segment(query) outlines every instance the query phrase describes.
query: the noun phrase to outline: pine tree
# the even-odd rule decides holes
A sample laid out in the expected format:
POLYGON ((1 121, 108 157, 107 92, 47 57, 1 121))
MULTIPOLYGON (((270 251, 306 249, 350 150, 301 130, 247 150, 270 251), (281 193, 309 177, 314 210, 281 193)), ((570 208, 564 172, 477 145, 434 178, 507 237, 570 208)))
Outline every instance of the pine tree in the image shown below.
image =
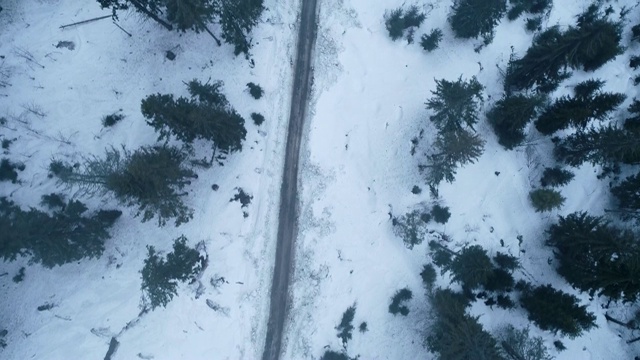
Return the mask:
POLYGON ((422 35, 420 45, 425 51, 430 52, 438 48, 439 44, 442 40, 443 34, 441 30, 436 28, 431 31, 428 36, 426 33, 422 35))
POLYGON ((104 250, 104 243, 111 237, 108 230, 122 213, 116 210, 108 211, 100 211, 89 216, 84 215, 88 209, 84 204, 76 200, 69 201, 61 208, 49 213, 32 208, 28 211, 24 211, 12 201, 2 197, 0 201, 0 226, 3 230, 0 234, 0 257, 6 260, 14 260, 19 256, 31 256, 31 260, 49 268, 80 260, 84 258, 99 258, 104 250))
POLYGON ((611 188, 611 192, 617 200, 618 210, 624 220, 629 220, 634 219, 640 223, 640 172, 638 174, 628 177, 619 184, 611 188))
POLYGON ((529 96, 521 94, 505 96, 494 104, 494 106, 487 114, 487 119, 492 126, 498 138, 499 144, 509 150, 521 144, 525 139, 524 129, 527 125, 536 115, 538 109, 543 103, 545 97, 539 96, 529 96))
POLYGON ((452 13, 449 19, 452 29, 456 37, 461 38, 476 38, 480 36, 489 37, 493 34, 494 28, 499 22, 506 11, 506 0, 457 0, 452 7, 452 13))
POLYGON ((542 329, 551 331, 555 333, 560 332, 564 335, 574 338, 596 326, 595 322, 596 318, 593 313, 586 311, 586 305, 580 306, 578 298, 574 296, 555 289, 549 285, 545 285, 534 288, 528 288, 524 290, 520 299, 521 305, 527 310, 529 319, 542 329))
POLYGON ((454 293, 448 289, 437 289, 431 299, 435 322, 428 334, 426 341, 429 350, 439 354, 439 359, 446 360, 462 360, 466 359, 483 360, 504 360, 505 358, 501 355, 496 341, 489 333, 484 330, 478 321, 478 317, 472 317, 464 313, 468 303, 462 295, 454 293))
POLYGON ((500 344, 504 352, 504 357, 519 360, 551 360, 554 358, 548 354, 548 350, 544 344, 544 340, 540 337, 533 337, 529 335, 529 328, 524 328, 519 330, 511 325, 508 325, 501 333, 501 339, 500 344))
POLYGON ((489 279, 492 275, 493 267, 491 260, 484 249, 476 244, 465 248, 456 255, 448 269, 451 270, 453 281, 461 283, 463 287, 472 290, 477 288, 482 285, 486 284, 489 279))
POLYGON ((355 305, 348 307, 346 311, 343 313, 342 318, 340 324, 336 328, 338 331, 337 337, 341 339, 344 347, 346 347, 347 343, 352 337, 352 332, 354 328, 352 324, 355 314, 356 309, 355 305))
POLYGON ((422 218, 422 212, 415 210, 394 219, 393 224, 393 228, 394 234, 402 239, 407 247, 407 248, 412 249, 415 245, 419 245, 426 238, 428 230, 425 222, 422 218))
POLYGON ((71 185, 78 185, 84 191, 91 194, 111 192, 119 202, 128 206, 136 206, 138 210, 137 216, 142 214, 143 222, 148 221, 157 215, 159 225, 164 226, 168 219, 174 219, 177 226, 190 220, 194 212, 183 203, 182 198, 187 193, 179 193, 183 188, 190 183, 190 179, 198 177, 193 171, 185 166, 186 155, 180 150, 174 147, 158 146, 140 148, 132 153, 126 150, 122 154, 114 148, 107 150, 104 159, 96 157, 86 158, 81 172, 65 172, 60 174, 60 180, 64 183, 71 185))
POLYGON ((160 306, 165 307, 177 294, 178 282, 193 281, 195 275, 201 271, 203 266, 202 259, 198 251, 186 245, 187 239, 183 236, 174 240, 173 251, 168 254, 166 260, 158 254, 153 246, 147 246, 148 253, 141 271, 142 279, 141 289, 143 293, 143 300, 146 309, 147 305, 152 310, 160 306))
MULTIPOLYGON (((405 32, 408 28, 411 35, 414 30, 422 24, 426 17, 424 13, 420 12, 417 6, 414 5, 405 10, 401 7, 386 13, 384 17, 385 21, 385 25, 388 31, 390 38, 395 41, 405 36, 405 32)), ((410 39, 408 35, 408 40, 410 39)))
POLYGON ((591 128, 584 131, 579 131, 562 139, 555 139, 554 155, 558 160, 575 167, 579 166, 585 162, 588 162, 594 165, 608 165, 617 163, 634 164, 640 163, 640 141, 634 133, 611 125, 599 129, 591 128))
POLYGON ((219 81, 212 84, 202 84, 195 79, 188 84, 188 89, 191 97, 174 99, 173 95, 163 95, 159 94, 151 95, 142 101, 141 107, 143 116, 147 119, 147 123, 153 127, 159 134, 159 140, 168 139, 172 135, 190 146, 196 138, 213 142, 214 155, 211 159, 213 163, 217 149, 224 154, 241 150, 246 136, 246 130, 244 126, 244 120, 229 104, 222 91, 223 84, 219 81))
POLYGON ((391 304, 389 306, 389 312, 394 315, 396 315, 399 313, 404 316, 407 316, 409 313, 409 308, 403 304, 407 301, 412 299, 412 294, 411 290, 407 288, 404 288, 397 291, 392 298, 391 304))
POLYGON ((568 171, 557 166, 552 168, 550 167, 545 167, 543 174, 540 181, 541 182, 541 186, 546 187, 548 186, 553 187, 558 187, 563 186, 569 183, 575 176, 572 172, 568 171))
POLYGON ((512 21, 518 18, 522 13, 526 12, 530 14, 541 14, 549 11, 552 5, 552 0, 509 0, 512 6, 509 10, 507 14, 507 18, 512 21))
POLYGON ((258 23, 264 9, 263 0, 212 0, 213 2, 218 21, 222 29, 222 38, 229 44, 234 45, 234 54, 237 55, 244 53, 247 58, 252 45, 251 40, 249 37, 252 30, 258 23))
POLYGON ((541 212, 550 211, 554 209, 559 209, 563 204, 566 199, 563 197, 561 195, 558 191, 549 189, 535 189, 537 190, 532 190, 529 194, 530 201, 537 212, 541 212))
POLYGON ((474 125, 478 120, 478 110, 479 102, 482 101, 482 92, 484 88, 474 77, 464 82, 461 77, 455 81, 449 81, 444 79, 436 80, 436 90, 432 91, 433 97, 427 101, 426 107, 435 112, 430 119, 440 131, 456 131, 462 128, 463 124, 472 129, 474 125))
POLYGON ((579 84, 574 88, 575 97, 564 96, 558 99, 548 108, 542 113, 535 123, 536 128, 542 133, 546 135, 550 135, 557 131, 573 126, 583 129, 593 120, 604 120, 608 114, 616 109, 626 98, 625 94, 617 93, 601 93, 600 89, 604 85, 604 81, 596 80, 591 79, 579 84))

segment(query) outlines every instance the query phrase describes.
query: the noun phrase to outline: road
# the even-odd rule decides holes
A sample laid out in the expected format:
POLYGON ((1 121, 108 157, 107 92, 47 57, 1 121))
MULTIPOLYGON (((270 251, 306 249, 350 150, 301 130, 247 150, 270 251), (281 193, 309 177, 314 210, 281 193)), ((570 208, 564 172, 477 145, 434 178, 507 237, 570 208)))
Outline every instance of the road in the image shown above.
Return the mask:
POLYGON ((265 345, 262 360, 277 360, 280 356, 284 325, 290 305, 290 298, 288 289, 293 265, 294 248, 297 235, 298 205, 297 187, 299 164, 300 147, 311 84, 311 71, 312 51, 314 46, 317 32, 316 16, 317 0, 302 0, 294 75, 284 168, 280 199, 280 204, 275 263, 271 290, 269 318, 267 328, 265 345))

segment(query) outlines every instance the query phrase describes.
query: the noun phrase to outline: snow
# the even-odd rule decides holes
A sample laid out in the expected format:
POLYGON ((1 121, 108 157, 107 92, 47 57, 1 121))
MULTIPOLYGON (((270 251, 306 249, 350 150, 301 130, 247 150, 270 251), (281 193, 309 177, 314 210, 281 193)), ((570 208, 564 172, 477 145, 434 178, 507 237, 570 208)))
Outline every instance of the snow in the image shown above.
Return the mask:
MULTIPOLYGON (((230 156, 225 165, 198 171, 199 179, 190 189, 187 201, 196 211, 194 219, 183 226, 158 228, 153 220, 144 224, 127 208, 117 223, 103 257, 47 270, 24 259, 1 263, 0 329, 8 328, 7 347, 0 354, 5 359, 90 359, 104 357, 111 337, 119 334, 120 346, 114 359, 258 359, 261 355, 268 316, 270 283, 273 266, 281 173, 290 97, 298 2, 268 0, 261 24, 254 30, 254 69, 242 57, 233 58, 231 46, 218 47, 207 34, 168 32, 132 13, 121 13, 119 25, 134 35, 130 38, 107 19, 62 30, 58 26, 107 14, 94 1, 50 0, 32 1, 5 1, 0 16, 0 80, 12 84, 0 90, 0 106, 10 122, 0 133, 15 140, 8 157, 26 164, 21 186, 1 182, 0 193, 25 206, 37 206, 41 195, 62 190, 46 174, 51 157, 80 162, 83 156, 102 155, 108 146, 133 148, 154 143, 157 137, 140 115, 140 100, 151 93, 187 94, 183 80, 223 80, 228 101, 247 119, 248 133, 243 152, 230 156), (140 317, 140 273, 148 244, 167 253, 173 240, 184 233, 193 245, 204 240, 210 263, 202 278, 203 294, 196 298, 197 285, 183 286, 169 305, 140 317), (254 197, 245 220, 238 202, 228 202, 239 186, 254 197), (103 129, 99 118, 119 110, 127 117, 112 128, 103 129), (251 80, 266 90, 263 100, 253 100, 244 87, 251 80), (252 111, 264 114, 267 122, 257 128, 248 117, 252 111), (10 279, 26 265, 25 281, 17 284, 10 279), (74 41, 75 50, 54 47, 59 41, 74 41), (227 281, 216 289, 209 280, 222 277, 227 281), (55 308, 40 313, 35 308, 48 302, 55 308), (163 55, 169 49, 178 55, 172 62, 163 55), (221 307, 217 312, 208 307, 207 299, 221 307), (29 112, 28 108, 46 113, 43 118, 29 112), (35 62, 23 58, 30 52, 35 62)), ((531 334, 542 337, 556 359, 628 359, 640 351, 639 347, 626 345, 629 333, 603 319, 606 300, 575 292, 555 271, 552 251, 543 245, 545 228, 559 216, 586 209, 593 215, 603 214, 608 202, 607 180, 596 179, 597 169, 587 165, 575 170, 576 179, 560 191, 567 199, 561 210, 540 215, 529 205, 528 192, 538 186, 543 167, 552 165, 550 141, 530 129, 526 145, 509 152, 500 147, 490 127, 481 119, 476 130, 487 143, 480 161, 459 169, 454 184, 441 183, 439 198, 433 201, 417 169, 421 154, 410 156, 411 140, 423 128, 422 150, 434 139, 425 104, 438 79, 477 78, 485 87, 482 113, 502 96, 501 75, 512 51, 523 55, 533 36, 524 30, 524 19, 500 22, 493 43, 476 53, 478 42, 455 39, 446 21, 451 0, 420 5, 428 15, 415 37, 439 27, 445 35, 439 49, 427 54, 416 44, 390 41, 382 19, 385 11, 405 4, 401 1, 321 0, 319 6, 319 30, 315 54, 313 91, 303 148, 300 184, 300 223, 291 293, 293 301, 286 327, 282 359, 318 359, 326 348, 343 349, 335 329, 347 307, 356 304, 353 336, 346 353, 366 359, 402 359, 433 358, 422 342, 431 323, 430 306, 419 275, 423 265, 430 262, 426 242, 410 250, 393 234, 390 217, 437 203, 450 207, 452 215, 447 225, 429 224, 433 230, 450 235, 453 250, 477 243, 493 254, 498 251, 518 256, 524 267, 515 275, 538 284, 550 284, 576 295, 598 316, 597 327, 578 339, 561 339, 568 349, 558 354, 551 343, 558 338, 531 325, 531 334), (393 293, 406 286, 413 291, 409 317, 391 315, 387 308, 393 293), (369 325, 366 334, 356 330, 362 321, 369 325), (410 193, 414 184, 423 188, 420 195, 410 193)), ((632 44, 629 51, 592 74, 577 71, 553 96, 571 93, 574 84, 593 77, 608 80, 605 90, 627 93, 624 109, 637 93, 627 63, 639 45, 632 44)), ((529 325, 523 310, 490 309, 479 301, 470 310, 489 331, 510 324, 520 327, 529 325)), ((589 2, 571 0, 556 1, 545 26, 570 24, 589 2)), ((79 197, 94 209, 116 206, 112 198, 79 197)), ((630 307, 612 303, 610 313, 628 319, 630 307)), ((205 144, 197 144, 199 157, 209 153, 205 144)), ((446 275, 438 279, 438 286, 450 286, 446 275)), ((629 25, 638 22, 636 11, 631 11, 629 25)), ((617 11, 632 1, 614 2, 617 11)))

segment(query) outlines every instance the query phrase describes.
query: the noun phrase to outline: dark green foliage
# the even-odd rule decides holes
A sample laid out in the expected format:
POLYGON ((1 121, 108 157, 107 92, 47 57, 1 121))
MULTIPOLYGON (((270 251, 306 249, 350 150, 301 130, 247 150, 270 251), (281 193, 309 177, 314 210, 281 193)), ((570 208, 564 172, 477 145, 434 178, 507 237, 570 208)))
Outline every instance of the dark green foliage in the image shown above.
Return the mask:
POLYGON ((422 191, 422 189, 418 186, 416 185, 415 187, 414 185, 411 191, 413 194, 417 195, 421 193, 422 191))
POLYGON ((320 359, 321 360, 350 360, 350 359, 347 355, 343 353, 339 353, 331 350, 326 350, 325 352, 320 359))
POLYGON ((223 84, 219 81, 212 84, 202 84, 195 79, 188 83, 190 98, 181 97, 174 99, 173 95, 163 95, 159 94, 151 95, 142 101, 141 110, 148 123, 159 133, 159 140, 168 139, 172 135, 189 145, 196 139, 204 139, 213 143, 214 152, 220 149, 224 154, 241 150, 246 136, 246 130, 244 126, 244 120, 229 104, 222 91, 223 84))
POLYGON ((60 160, 53 159, 49 165, 49 173, 50 171, 49 177, 56 176, 60 178, 64 177, 65 175, 70 174, 73 172, 73 167, 70 165, 60 160))
POLYGON ((256 84, 250 81, 247 85, 250 95, 255 99, 259 99, 263 96, 264 92, 260 85, 256 84))
POLYGON ((39 311, 47 311, 55 307, 55 304, 49 303, 45 303, 45 304, 38 306, 37 309, 39 311))
POLYGON ((248 194, 241 188, 236 188, 237 192, 234 196, 234 197, 229 200, 229 202, 238 201, 241 203, 241 207, 244 208, 248 206, 253 198, 253 196, 248 194))
POLYGON ((432 91, 433 97, 427 101, 426 107, 434 112, 430 119, 440 131, 456 131, 462 129, 463 124, 472 129, 474 125, 478 120, 478 104, 482 99, 482 92, 484 88, 475 77, 463 82, 461 77, 454 81, 449 81, 444 79, 436 80, 436 90, 432 91))
POLYGON ((364 332, 368 331, 368 326, 366 322, 362 322, 359 326, 359 331, 362 333, 366 333, 364 332))
POLYGON ((42 195, 40 204, 52 210, 59 209, 63 210, 66 205, 65 200, 65 194, 52 193, 48 195, 42 195))
POLYGON ((601 217, 590 216, 586 213, 574 213, 564 217, 560 217, 558 223, 552 225, 547 231, 548 237, 547 244, 556 248, 555 254, 559 260, 558 272, 573 286, 583 291, 588 291, 592 296, 596 293, 615 299, 622 299, 626 301, 635 301, 640 293, 640 244, 631 231, 618 229, 612 226, 601 217))
POLYGON ((640 56, 633 56, 630 58, 629 65, 633 70, 636 70, 639 66, 640 68, 640 56))
POLYGON ((461 38, 475 38, 482 36, 486 38, 491 37, 494 31, 494 27, 499 23, 501 18, 506 11, 506 0, 457 0, 452 7, 452 13, 449 19, 452 29, 456 37, 461 38))
POLYGON ((540 181, 541 182, 541 186, 546 187, 548 186, 553 187, 560 187, 565 185, 569 183, 575 176, 572 172, 568 171, 557 166, 552 168, 546 166, 540 181))
POLYGON ((515 306, 515 302, 507 295, 498 294, 496 298, 496 305, 501 308, 506 309, 513 309, 515 306))
POLYGON ((507 14, 507 18, 512 21, 518 18, 522 13, 537 14, 542 14, 550 10, 552 4, 552 0, 509 0, 511 7, 507 14))
POLYGON ((530 18, 526 19, 525 24, 525 29, 530 32, 541 31, 542 29, 542 17, 532 17, 534 18, 530 18))
POLYGON ((495 268, 491 273, 484 284, 484 289, 488 291, 501 292, 507 292, 511 291, 515 283, 513 277, 509 271, 499 268, 495 268))
POLYGON ((407 316, 409 312, 409 308, 403 303, 413 298, 412 297, 412 292, 408 288, 404 288, 397 291, 392 298, 391 304, 389 306, 389 312, 394 315, 396 315, 399 313, 404 316, 407 316))
POLYGON ((406 30, 409 29, 409 33, 413 33, 414 28, 419 27, 425 19, 426 17, 424 13, 420 12, 417 6, 413 5, 406 10, 401 7, 386 13, 384 17, 385 21, 385 25, 389 33, 389 35, 393 41, 400 39, 404 36, 406 30))
POLYGON ((500 353, 496 340, 487 332, 483 329, 477 318, 469 316, 465 312, 468 303, 462 295, 454 293, 448 289, 438 289, 433 295, 431 301, 434 314, 435 322, 430 330, 426 340, 429 350, 439 354, 439 359, 446 360, 504 360, 500 353))
POLYGON ((103 117, 101 121, 103 126, 105 127, 109 127, 113 126, 117 123, 124 119, 124 115, 116 113, 112 113, 114 114, 107 115, 103 117))
POLYGON ((529 328, 524 328, 519 330, 509 324, 502 332, 500 338, 500 342, 505 358, 508 358, 520 360, 551 360, 554 358, 548 354, 548 350, 544 344, 544 340, 540 337, 533 337, 529 335, 529 328))
POLYGON ((544 97, 531 95, 515 94, 517 95, 505 96, 496 102, 493 108, 487 114, 487 119, 493 128, 498 138, 498 143, 507 149, 512 149, 522 143, 525 137, 524 130, 528 123, 536 116, 538 108, 544 103, 544 97))
POLYGON ((505 79, 505 91, 524 90, 536 85, 539 91, 548 92, 555 90, 561 81, 569 77, 566 67, 588 71, 596 70, 622 52, 622 48, 619 44, 621 39, 621 24, 610 21, 598 11, 597 6, 592 5, 585 13, 578 17, 577 26, 571 26, 563 32, 558 26, 551 27, 534 38, 534 42, 522 58, 510 60, 505 79))
POLYGON ((636 164, 640 163, 640 140, 636 134, 632 132, 612 126, 608 126, 599 129, 591 128, 584 131, 579 131, 562 139, 555 140, 554 155, 558 160, 575 167, 580 166, 583 162, 588 162, 594 165, 609 165, 619 163, 632 164, 636 164))
POLYGON ((19 256, 30 256, 32 261, 49 268, 80 260, 84 258, 95 258, 100 256, 104 250, 104 242, 110 238, 108 231, 115 221, 105 222, 95 214, 91 216, 82 216, 88 210, 85 205, 75 199, 66 203, 62 210, 56 211, 51 215, 33 208, 25 211, 11 201, 0 197, 0 228, 4 231, 0 232, 0 257, 6 260, 14 260, 19 256))
POLYGON ((510 255, 501 253, 502 252, 497 252, 493 259, 500 269, 506 270, 508 271, 512 271, 520 267, 520 264, 518 258, 510 255))
POLYGON ((6 158, 3 158, 0 162, 0 181, 10 181, 14 184, 18 182, 17 178, 18 174, 16 170, 23 170, 24 166, 19 165, 21 164, 16 164, 10 161, 6 158))
POLYGON ((260 17, 265 9, 263 5, 263 0, 214 0, 216 16, 222 30, 222 38, 229 44, 234 45, 234 54, 237 55, 244 53, 247 57, 252 45, 251 40, 249 37, 252 30, 258 23, 260 17))
POLYGON ((15 140, 8 139, 4 138, 6 139, 2 139, 1 144, 1 148, 5 150, 8 150, 10 146, 13 142, 15 140))
POLYGON ((482 285, 486 284, 493 273, 493 266, 489 257, 484 249, 476 244, 463 249, 453 259, 449 267, 452 273, 452 277, 453 281, 461 283, 462 286, 468 289, 475 289, 482 285))
POLYGON ((437 49, 443 37, 443 32, 437 28, 432 30, 429 34, 423 34, 421 38, 420 45, 425 51, 430 52, 437 49))
POLYGON ((102 159, 95 157, 85 159, 83 172, 60 173, 60 180, 64 183, 72 185, 77 184, 85 191, 90 193, 101 192, 112 192, 120 203, 138 208, 137 216, 142 215, 142 222, 148 221, 157 215, 159 226, 165 226, 168 219, 175 219, 176 226, 191 220, 194 211, 184 204, 182 198, 186 193, 179 192, 190 183, 190 179, 198 177, 193 171, 185 166, 186 154, 177 148, 164 146, 141 147, 132 153, 124 149, 124 155, 114 148, 106 150, 106 157, 102 159))
POLYGON ((19 283, 23 281, 25 276, 25 267, 21 267, 18 272, 12 279, 13 282, 15 283, 19 283))
POLYGON ((565 199, 558 191, 550 189, 537 189, 533 190, 529 193, 530 200, 537 213, 538 212, 543 212, 550 211, 554 209, 559 209, 564 203, 565 199))
POLYGON ((413 246, 421 244, 425 238, 428 230, 426 226, 426 222, 423 221, 421 217, 422 213, 417 209, 406 214, 394 219, 393 226, 393 231, 395 235, 401 238, 409 249, 413 249, 413 246))
POLYGON ((587 331, 596 326, 595 322, 596 318, 594 314, 586 311, 586 305, 580 307, 578 298, 574 296, 555 289, 549 285, 545 285, 526 290, 522 294, 520 301, 520 305, 527 310, 529 319, 542 329, 551 331, 555 333, 560 332, 565 335, 573 338, 581 335, 583 331, 587 331))
MULTIPOLYGON (((0 348, 4 349, 5 347, 6 349, 7 343, 5 338, 8 334, 8 330, 4 329, 2 330, 0 330, 0 348)), ((2 8, 0 6, 0 12, 2 8)))
POLYGON ((173 251, 167 254, 166 260, 160 257, 153 246, 147 246, 148 254, 144 262, 144 266, 141 271, 142 277, 142 283, 141 288, 146 306, 149 306, 151 310, 161 306, 165 307, 177 293, 178 282, 193 281, 195 275, 199 273, 202 269, 202 259, 198 251, 185 245, 187 240, 184 235, 174 240, 173 251))
POLYGON ((588 80, 577 85, 574 89, 575 97, 564 96, 556 100, 550 107, 546 109, 536 121, 535 125, 538 130, 545 135, 549 135, 559 130, 565 129, 571 126, 577 127, 583 129, 593 120, 604 120, 609 113, 613 111, 625 100, 626 96, 620 93, 603 93, 599 91, 605 82, 598 80, 588 80))
POLYGON ((636 219, 635 220, 640 222, 640 172, 638 174, 628 177, 619 184, 610 189, 617 201, 618 209, 622 218, 626 220, 636 219))
POLYGON ((255 113, 251 113, 251 117, 254 122, 255 125, 260 126, 265 120, 264 116, 262 114, 253 112, 255 113))
MULTIPOLYGON (((355 305, 348 307, 342 316, 341 322, 336 328, 338 331, 337 337, 341 339, 344 347, 345 347, 350 339, 352 339, 352 332, 354 328, 352 324, 355 314, 356 309, 355 305)), ((366 329, 366 323, 365 326, 366 329)))
POLYGON ((422 281, 426 288, 430 291, 432 290, 436 280, 437 275, 434 266, 431 264, 425 264, 420 274, 422 281))
POLYGON ((442 224, 443 224, 447 223, 449 218, 450 218, 451 214, 448 207, 444 207, 437 204, 436 204, 432 207, 431 214, 435 222, 442 224))
POLYGON ((457 167, 462 166, 468 163, 473 163, 482 155, 484 148, 484 141, 476 134, 464 129, 460 129, 452 131, 448 130, 440 131, 431 150, 435 152, 428 156, 427 164, 419 166, 420 171, 426 171, 425 177, 427 183, 431 189, 435 189, 442 180, 452 183, 454 181, 457 167))

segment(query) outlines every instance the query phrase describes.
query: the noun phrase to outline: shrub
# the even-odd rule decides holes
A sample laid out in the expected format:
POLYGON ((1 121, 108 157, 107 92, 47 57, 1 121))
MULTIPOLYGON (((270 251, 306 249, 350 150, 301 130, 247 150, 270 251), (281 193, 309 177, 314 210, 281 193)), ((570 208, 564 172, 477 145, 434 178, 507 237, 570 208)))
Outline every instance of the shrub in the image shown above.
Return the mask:
POLYGON ((25 168, 19 164, 12 163, 9 159, 3 158, 0 162, 0 181, 10 181, 15 184, 19 181, 17 179, 18 175, 17 170, 21 171, 25 168))
POLYGON ((595 322, 596 318, 594 314, 587 311, 586 306, 580 306, 578 298, 574 296, 555 289, 549 285, 524 290, 519 303, 527 310, 529 319, 542 329, 551 331, 555 333, 560 332, 565 335, 574 338, 581 335, 583 331, 588 330, 596 326, 595 322))
POLYGON ((437 29, 432 29, 428 36, 426 33, 422 35, 420 44, 425 51, 430 52, 437 49, 443 37, 443 33, 440 29, 436 28, 437 29))
POLYGON ((148 254, 144 262, 144 266, 141 271, 142 277, 142 282, 141 289, 143 292, 143 299, 145 306, 150 306, 151 310, 161 306, 165 307, 177 293, 178 282, 192 281, 196 279, 193 277, 202 270, 203 261, 198 251, 186 245, 187 238, 182 236, 174 240, 173 251, 167 254, 166 260, 160 257, 153 246, 147 246, 148 254))
POLYGON ((250 94, 255 100, 259 99, 263 96, 264 92, 264 91, 261 86, 252 82, 248 82, 247 85, 250 94))
POLYGON ((394 315, 396 315, 399 313, 404 316, 407 316, 409 312, 409 308, 402 303, 412 299, 412 292, 408 288, 404 288, 397 291, 392 298, 391 304, 389 306, 389 312, 394 315))
POLYGON ((40 204, 47 207, 52 210, 55 209, 62 209, 66 206, 65 199, 65 195, 56 193, 52 193, 48 195, 42 195, 40 204))
POLYGON ((103 126, 105 127, 109 127, 113 126, 117 123, 124 119, 124 115, 116 113, 112 113, 114 114, 107 115, 103 117, 101 121, 103 126))
POLYGON ((394 41, 403 37, 406 30, 410 28, 407 38, 408 42, 412 42, 413 30, 412 28, 419 27, 426 18, 425 14, 419 11, 417 6, 413 5, 407 10, 402 8, 398 8, 386 13, 384 17, 386 29, 388 30, 390 38, 394 41))
POLYGON ((543 212, 550 211, 554 209, 559 209, 564 203, 565 199, 558 191, 549 189, 538 189, 536 190, 532 190, 529 194, 530 201, 537 212, 543 212))
POLYGON ((500 19, 504 14, 506 10, 506 0, 457 0, 452 7, 452 13, 449 19, 452 29, 456 37, 461 38, 476 38, 482 35, 486 40, 492 37, 494 31, 494 27, 499 23, 500 19))
POLYGON ((443 224, 447 223, 451 215, 450 210, 449 212, 449 207, 444 207, 437 204, 436 204, 432 207, 431 214, 435 222, 442 224, 443 224))
POLYGON ((530 32, 542 31, 542 17, 533 17, 531 18, 526 19, 525 24, 525 29, 530 32))
POLYGON ((364 332, 368 331, 368 326, 366 322, 362 322, 359 326, 359 331, 362 333, 366 333, 364 332))
POLYGON ((24 280, 25 274, 25 267, 21 267, 18 272, 12 279, 13 282, 18 283, 22 282, 24 280))
POLYGON ((546 167, 543 172, 543 175, 540 181, 542 186, 544 187, 548 186, 553 187, 558 187, 563 186, 567 184, 574 178, 574 174, 557 166, 552 168, 546 167))
POLYGON ((436 279, 437 276, 436 271, 433 265, 431 264, 425 264, 423 267, 422 272, 420 273, 422 281, 426 288, 429 290, 433 289, 436 279))
POLYGON ((265 120, 264 116, 262 114, 253 112, 255 113, 251 113, 251 117, 254 122, 255 125, 260 126, 265 120))
POLYGON ((350 360, 348 356, 346 354, 333 351, 334 350, 326 350, 325 352, 320 359, 321 360, 350 360))
POLYGON ((422 190, 419 186, 415 185, 414 185, 411 191, 413 194, 417 195, 421 194, 422 190))

